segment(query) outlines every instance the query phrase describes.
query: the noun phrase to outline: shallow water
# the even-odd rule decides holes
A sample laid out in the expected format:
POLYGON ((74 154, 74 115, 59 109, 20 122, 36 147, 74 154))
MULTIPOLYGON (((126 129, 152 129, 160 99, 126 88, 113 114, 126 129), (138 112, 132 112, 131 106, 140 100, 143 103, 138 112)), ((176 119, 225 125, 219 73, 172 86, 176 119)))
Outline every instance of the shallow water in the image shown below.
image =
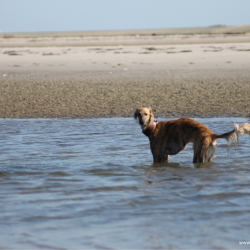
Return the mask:
MULTIPOLYGON (((241 138, 239 145, 228 148, 225 140, 218 140, 218 148, 213 162, 193 165, 192 160, 192 144, 176 156, 172 156, 169 163, 153 164, 148 139, 141 133, 139 125, 131 118, 113 118, 111 119, 22 119, 0 119, 0 197, 1 201, 0 212, 0 249, 94 249, 98 248, 133 249, 159 248, 164 249, 194 249, 211 248, 240 249, 249 247, 240 245, 239 241, 250 241, 250 142, 248 134, 241 138)), ((233 122, 241 123, 250 121, 245 118, 213 118, 209 119, 195 119, 209 126, 214 133, 229 132, 233 127, 233 122)))

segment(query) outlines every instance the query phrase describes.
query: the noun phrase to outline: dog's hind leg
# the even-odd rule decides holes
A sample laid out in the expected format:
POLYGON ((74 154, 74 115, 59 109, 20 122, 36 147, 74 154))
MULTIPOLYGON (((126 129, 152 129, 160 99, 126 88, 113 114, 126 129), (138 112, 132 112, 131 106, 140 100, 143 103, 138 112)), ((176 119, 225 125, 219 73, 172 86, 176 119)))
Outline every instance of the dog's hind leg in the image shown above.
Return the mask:
POLYGON ((202 141, 196 142, 194 144, 194 152, 193 163, 200 163, 212 160, 213 157, 215 153, 215 148, 217 147, 213 147, 211 140, 208 138, 206 137, 201 140, 202 141))
POLYGON ((200 151, 202 151, 200 149, 196 150, 194 148, 194 152, 193 163, 199 163, 203 162, 203 156, 202 156, 200 151))
POLYGON ((216 140, 215 140, 211 142, 209 147, 205 154, 205 161, 204 159, 205 163, 207 161, 211 161, 213 158, 216 152, 217 144, 216 140))

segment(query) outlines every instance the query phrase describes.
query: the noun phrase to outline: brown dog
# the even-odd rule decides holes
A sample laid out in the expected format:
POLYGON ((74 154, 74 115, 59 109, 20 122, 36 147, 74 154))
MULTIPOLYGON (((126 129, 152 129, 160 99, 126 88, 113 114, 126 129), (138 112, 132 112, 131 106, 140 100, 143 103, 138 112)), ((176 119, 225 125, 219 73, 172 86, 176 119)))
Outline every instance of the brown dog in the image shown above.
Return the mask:
POLYGON ((166 122, 158 122, 154 120, 154 117, 151 109, 147 108, 136 109, 134 114, 134 118, 139 120, 139 124, 141 125, 142 131, 150 139, 150 147, 153 155, 153 159, 155 163, 169 160, 169 155, 175 155, 185 148, 189 142, 193 142, 194 153, 193 162, 196 163, 211 161, 213 158, 216 151, 217 142, 216 140, 220 138, 225 138, 230 146, 231 140, 237 142, 240 136, 246 132, 250 134, 250 124, 246 123, 239 125, 235 124, 235 128, 230 132, 223 134, 215 134, 206 126, 196 121, 187 118, 183 118, 166 122))

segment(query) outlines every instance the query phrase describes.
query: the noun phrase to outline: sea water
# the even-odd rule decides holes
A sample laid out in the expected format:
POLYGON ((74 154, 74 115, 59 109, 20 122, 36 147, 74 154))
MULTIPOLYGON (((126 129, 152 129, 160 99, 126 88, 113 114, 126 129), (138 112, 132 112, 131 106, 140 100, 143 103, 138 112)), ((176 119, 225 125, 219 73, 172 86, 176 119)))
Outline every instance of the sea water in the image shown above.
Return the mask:
MULTIPOLYGON (((243 249, 249 248, 250 245, 243 245, 242 241, 250 241, 250 142, 248 134, 241 138, 239 143, 228 148, 226 140, 219 139, 217 152, 212 162, 199 164, 192 164, 193 151, 191 145, 177 155, 171 157, 169 163, 153 164, 148 138, 141 133, 140 126, 131 118, 109 118, 105 119, 0 119, 0 249, 157 249, 202 249, 206 248, 243 249)), ((239 123, 250 122, 248 118, 203 118, 196 120, 205 124, 215 133, 224 133, 233 129, 233 122, 239 123)))

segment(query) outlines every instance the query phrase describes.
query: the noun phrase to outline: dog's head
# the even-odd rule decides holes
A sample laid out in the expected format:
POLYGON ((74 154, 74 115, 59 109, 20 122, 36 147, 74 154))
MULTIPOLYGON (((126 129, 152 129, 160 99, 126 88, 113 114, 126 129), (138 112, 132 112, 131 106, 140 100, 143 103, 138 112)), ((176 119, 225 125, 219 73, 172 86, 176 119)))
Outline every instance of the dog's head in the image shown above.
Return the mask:
POLYGON ((153 113, 151 108, 139 108, 141 109, 136 109, 135 113, 134 114, 134 119, 138 119, 139 120, 139 124, 141 125, 142 130, 145 130, 148 126, 154 122, 154 118, 153 113))

